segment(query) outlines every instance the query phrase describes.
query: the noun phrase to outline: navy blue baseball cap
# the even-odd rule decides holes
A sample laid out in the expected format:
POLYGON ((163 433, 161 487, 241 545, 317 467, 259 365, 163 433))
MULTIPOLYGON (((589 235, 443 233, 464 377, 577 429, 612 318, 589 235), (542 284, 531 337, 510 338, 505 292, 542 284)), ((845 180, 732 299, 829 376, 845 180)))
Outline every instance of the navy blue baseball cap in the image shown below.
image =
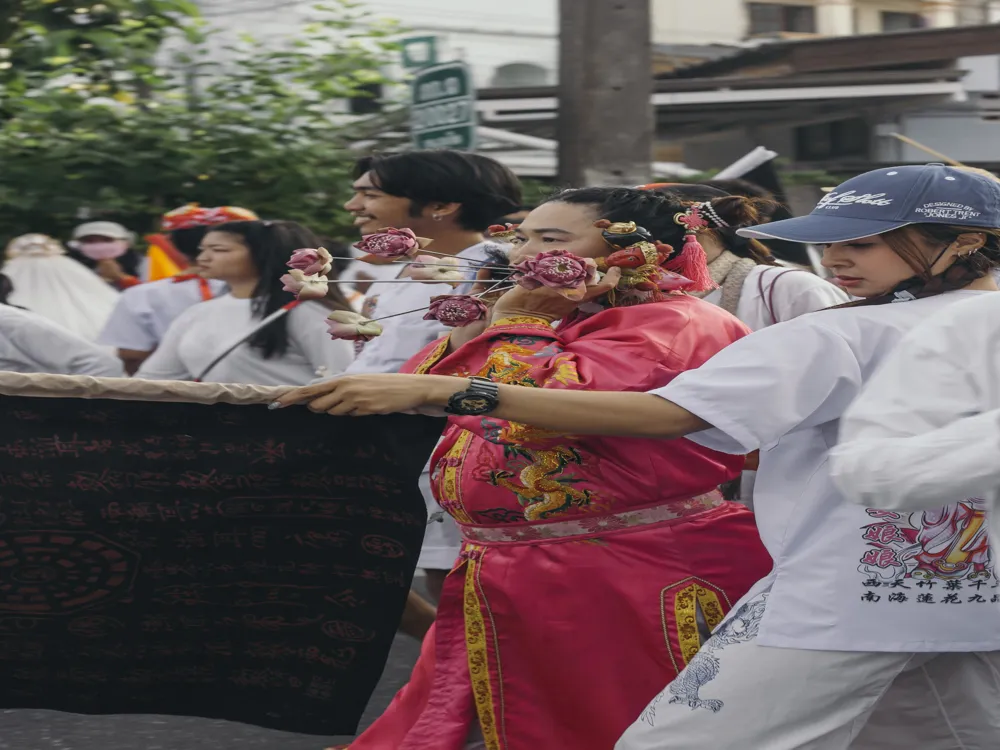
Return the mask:
POLYGON ((740 229, 736 232, 741 236, 765 239, 769 238, 812 244, 824 244, 849 241, 880 234, 911 224, 927 223, 990 228, 1000 228, 1000 181, 969 170, 937 164, 926 164, 884 168, 868 172, 845 182, 823 197, 809 215, 740 229))

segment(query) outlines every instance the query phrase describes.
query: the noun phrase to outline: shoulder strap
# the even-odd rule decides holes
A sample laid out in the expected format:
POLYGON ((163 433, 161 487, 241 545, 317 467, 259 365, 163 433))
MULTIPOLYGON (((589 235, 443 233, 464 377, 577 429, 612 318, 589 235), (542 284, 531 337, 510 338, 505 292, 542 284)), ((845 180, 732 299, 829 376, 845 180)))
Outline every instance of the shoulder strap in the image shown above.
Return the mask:
POLYGON ((797 272, 804 273, 809 273, 801 269, 791 268, 778 269, 780 271, 773 277, 765 295, 764 284, 764 277, 768 271, 765 270, 758 275, 758 290, 768 316, 771 322, 767 325, 772 325, 778 322, 774 309, 774 301, 775 287, 779 278, 789 273, 793 273, 797 272))

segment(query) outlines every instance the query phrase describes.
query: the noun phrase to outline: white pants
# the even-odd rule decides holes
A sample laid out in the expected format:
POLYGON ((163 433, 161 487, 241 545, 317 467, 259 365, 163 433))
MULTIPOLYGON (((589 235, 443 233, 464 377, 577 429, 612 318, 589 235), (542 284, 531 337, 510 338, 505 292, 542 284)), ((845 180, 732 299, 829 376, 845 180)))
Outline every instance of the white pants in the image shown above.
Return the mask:
POLYGON ((429 471, 426 466, 420 477, 419 484, 427 509, 428 521, 417 567, 422 569, 441 570, 451 570, 460 552, 461 544, 461 536, 457 525, 453 518, 442 510, 436 501, 431 490, 429 471))
POLYGON ((616 750, 878 750, 997 750, 1000 746, 1000 652, 931 654, 813 651, 757 646, 756 635, 767 594, 743 604, 734 618, 722 625, 682 672, 647 708, 617 743, 616 750))

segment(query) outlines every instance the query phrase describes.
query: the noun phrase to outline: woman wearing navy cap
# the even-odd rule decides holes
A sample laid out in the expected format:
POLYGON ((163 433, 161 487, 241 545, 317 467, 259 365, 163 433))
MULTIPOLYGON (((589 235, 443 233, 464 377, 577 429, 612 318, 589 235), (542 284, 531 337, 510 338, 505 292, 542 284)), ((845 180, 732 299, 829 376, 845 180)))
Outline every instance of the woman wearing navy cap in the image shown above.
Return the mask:
MULTIPOLYGON (((863 300, 767 328, 727 347, 698 369, 683 373, 664 388, 645 393, 557 391, 500 385, 495 393, 474 379, 427 376, 352 376, 292 392, 280 400, 284 405, 308 400, 313 410, 360 415, 447 406, 457 414, 473 405, 497 418, 564 433, 689 440, 731 454, 762 451, 754 502, 759 530, 776 566, 747 594, 680 675, 657 696, 618 742, 617 750, 840 750, 851 749, 996 750, 1000 743, 1000 592, 979 506, 967 501, 925 517, 851 504, 836 490, 828 471, 828 452, 836 441, 839 419, 884 357, 909 329, 960 301, 998 290, 989 272, 1000 263, 1000 182, 943 164, 880 169, 849 180, 825 197, 809 216, 741 230, 741 234, 825 245, 823 262, 844 289, 863 300)), ((556 292, 515 288, 522 305, 555 304, 556 292)))

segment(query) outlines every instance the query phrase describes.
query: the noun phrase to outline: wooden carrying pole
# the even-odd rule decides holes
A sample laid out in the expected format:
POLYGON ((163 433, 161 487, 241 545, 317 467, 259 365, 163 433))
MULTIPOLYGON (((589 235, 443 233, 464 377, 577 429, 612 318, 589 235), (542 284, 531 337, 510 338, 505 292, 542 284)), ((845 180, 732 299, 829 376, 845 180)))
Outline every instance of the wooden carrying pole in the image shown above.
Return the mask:
POLYGON ((947 156, 906 136, 899 133, 891 133, 891 136, 904 143, 920 150, 936 158, 949 165, 959 167, 965 167, 968 166, 947 156))

